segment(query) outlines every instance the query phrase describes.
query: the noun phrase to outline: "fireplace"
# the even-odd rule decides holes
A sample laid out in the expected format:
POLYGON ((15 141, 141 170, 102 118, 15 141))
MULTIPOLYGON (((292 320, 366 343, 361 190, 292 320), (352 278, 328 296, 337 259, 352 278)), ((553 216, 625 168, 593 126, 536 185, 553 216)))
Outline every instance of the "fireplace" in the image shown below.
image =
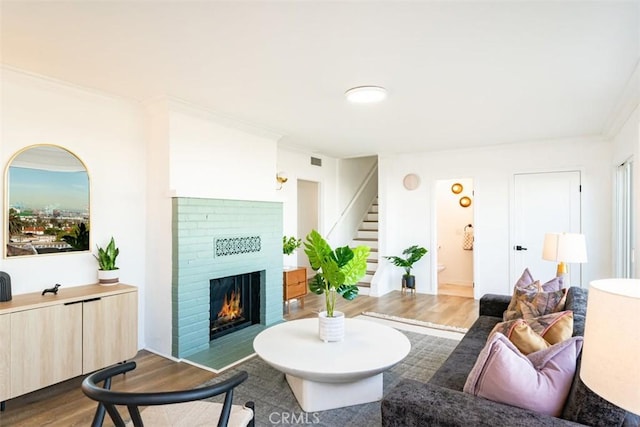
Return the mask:
MULTIPOLYGON (((173 264, 172 287, 172 357, 185 358, 220 347, 220 342, 244 345, 246 339, 254 331, 283 321, 282 248, 282 203, 257 201, 176 197, 172 199, 173 264), (260 272, 259 287, 254 280, 252 292, 260 293, 258 298, 242 304, 246 315, 246 305, 251 303, 252 324, 237 333, 232 333, 211 341, 211 318, 216 319, 224 301, 224 294, 218 302, 212 303, 212 279, 256 271, 260 272), (212 305, 214 312, 211 316, 212 305)), ((243 290, 239 296, 248 296, 243 290)), ((216 325, 216 333, 220 328, 216 325)))
POLYGON ((258 271, 210 280, 210 341, 254 324, 260 323, 260 282, 264 272, 258 271))

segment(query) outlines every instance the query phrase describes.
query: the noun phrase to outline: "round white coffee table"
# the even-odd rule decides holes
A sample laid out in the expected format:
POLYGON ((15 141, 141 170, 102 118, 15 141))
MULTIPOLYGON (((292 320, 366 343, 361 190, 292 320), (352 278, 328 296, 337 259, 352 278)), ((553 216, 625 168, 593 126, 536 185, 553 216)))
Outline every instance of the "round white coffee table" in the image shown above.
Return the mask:
POLYGON ((410 350, 411 344, 405 335, 390 327, 359 319, 346 319, 344 341, 326 343, 320 340, 318 334, 318 318, 289 321, 270 327, 256 336, 253 343, 255 351, 265 362, 284 373, 291 388, 302 409, 307 412, 314 412, 382 400, 383 390, 383 372, 396 364, 406 357, 410 350))

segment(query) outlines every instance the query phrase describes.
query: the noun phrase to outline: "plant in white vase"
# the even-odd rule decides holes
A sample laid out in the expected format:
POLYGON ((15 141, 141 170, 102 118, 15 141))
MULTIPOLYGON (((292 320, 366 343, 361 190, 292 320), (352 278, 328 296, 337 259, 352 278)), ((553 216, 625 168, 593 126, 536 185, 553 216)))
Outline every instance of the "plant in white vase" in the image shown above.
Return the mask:
POLYGON ((119 254, 119 249, 117 248, 113 236, 105 249, 97 246, 98 254, 93 256, 97 259, 99 265, 98 276, 100 285, 111 285, 119 283, 119 269, 116 265, 116 259, 119 254))
POLYGON ((304 244, 305 252, 309 259, 312 269, 317 272, 309 285, 310 291, 319 295, 325 294, 326 312, 321 312, 319 316, 320 322, 320 338, 326 341, 341 341, 344 335, 344 314, 335 310, 335 306, 337 295, 341 295, 345 300, 353 300, 358 294, 358 288, 356 284, 366 275, 366 263, 370 250, 368 246, 359 246, 352 249, 347 246, 339 247, 333 250, 326 241, 316 230, 312 230, 307 236, 304 244), (323 334, 323 319, 331 319, 341 318, 342 327, 336 325, 335 336, 325 329, 323 334))

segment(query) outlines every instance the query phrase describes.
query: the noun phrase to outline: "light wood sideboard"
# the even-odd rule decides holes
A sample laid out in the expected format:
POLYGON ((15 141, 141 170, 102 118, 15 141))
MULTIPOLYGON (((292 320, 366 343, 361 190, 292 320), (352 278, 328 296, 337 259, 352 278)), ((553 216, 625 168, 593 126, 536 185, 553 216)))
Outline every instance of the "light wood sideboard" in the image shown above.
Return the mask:
POLYGON ((304 297, 307 293, 308 286, 307 281, 307 272, 305 267, 291 267, 283 270, 283 292, 284 298, 287 308, 287 312, 289 312, 289 301, 292 299, 299 299, 302 308, 304 308, 304 297))
POLYGON ((57 295, 34 293, 15 295, 11 301, 0 303, 0 402, 10 399, 35 390, 133 358, 137 353, 137 301, 138 295, 136 287, 119 284, 112 286, 89 285, 66 288, 61 286, 57 295))

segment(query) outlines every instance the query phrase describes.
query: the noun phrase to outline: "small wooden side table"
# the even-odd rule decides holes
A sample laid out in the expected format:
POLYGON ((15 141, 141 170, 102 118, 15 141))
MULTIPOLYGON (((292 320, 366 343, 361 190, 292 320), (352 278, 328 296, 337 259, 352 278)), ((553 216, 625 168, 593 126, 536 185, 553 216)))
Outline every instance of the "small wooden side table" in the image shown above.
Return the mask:
POLYGON ((285 304, 286 302, 287 313, 289 313, 289 304, 291 299, 299 299, 302 308, 304 308, 304 296, 308 293, 307 274, 306 267, 289 267, 284 269, 283 270, 283 293, 285 304))

